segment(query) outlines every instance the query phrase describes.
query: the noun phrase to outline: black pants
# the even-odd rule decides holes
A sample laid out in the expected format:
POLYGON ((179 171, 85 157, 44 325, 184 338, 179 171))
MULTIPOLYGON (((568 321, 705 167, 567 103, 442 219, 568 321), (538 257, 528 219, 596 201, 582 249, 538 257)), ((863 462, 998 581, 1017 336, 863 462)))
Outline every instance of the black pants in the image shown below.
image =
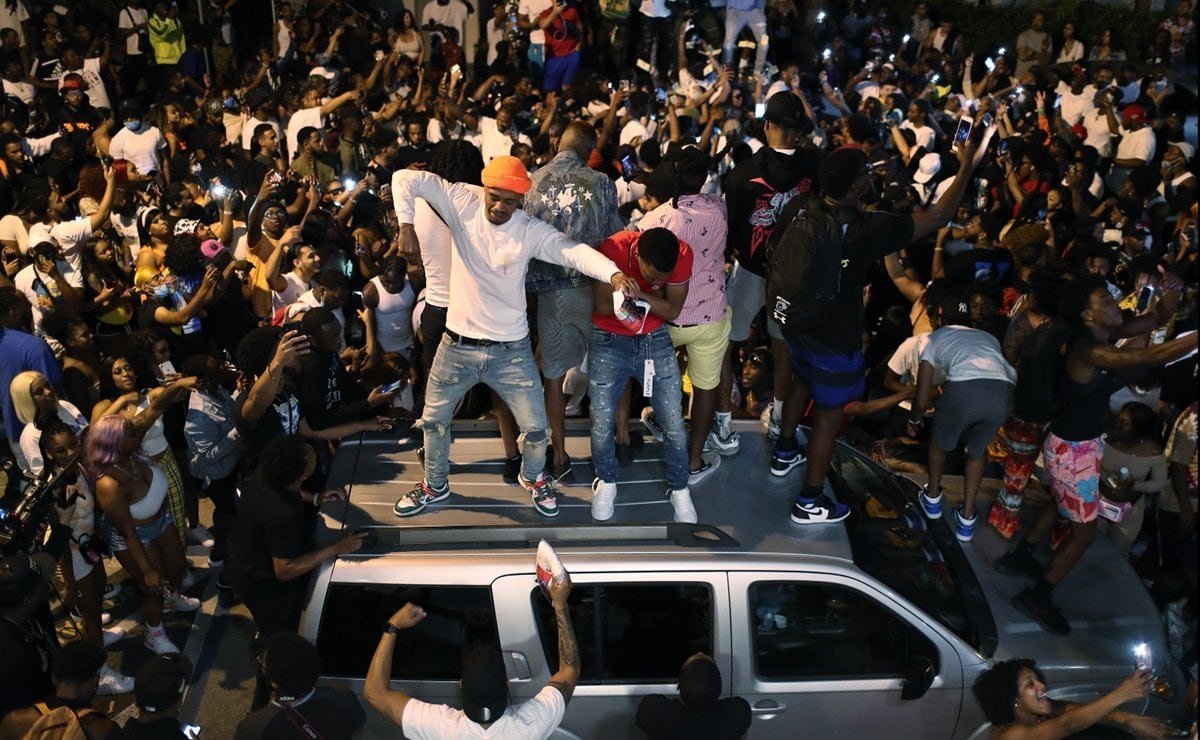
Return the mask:
POLYGON ((421 328, 422 360, 426 379, 429 374, 439 345, 446 328, 447 308, 427 304, 421 316, 421 328))
POLYGON ((260 578, 242 572, 235 566, 230 564, 225 567, 228 578, 235 591, 245 604, 258 627, 258 632, 251 641, 251 652, 257 661, 255 690, 252 702, 251 711, 267 706, 271 694, 270 685, 262 668, 262 656, 268 637, 283 632, 293 632, 297 630, 306 578, 285 582, 260 578))

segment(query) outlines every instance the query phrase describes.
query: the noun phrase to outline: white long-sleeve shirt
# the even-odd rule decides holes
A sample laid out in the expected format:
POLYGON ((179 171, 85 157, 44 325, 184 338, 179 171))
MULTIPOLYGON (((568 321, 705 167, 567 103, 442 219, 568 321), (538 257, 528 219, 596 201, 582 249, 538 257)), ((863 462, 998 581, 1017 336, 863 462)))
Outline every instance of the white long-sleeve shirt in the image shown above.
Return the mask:
POLYGON ((503 226, 487 221, 483 189, 477 186, 449 182, 434 174, 412 170, 400 170, 393 175, 392 188, 398 223, 413 224, 416 198, 422 198, 444 221, 453 235, 451 255, 450 296, 446 328, 464 337, 502 341, 516 341, 527 337, 525 278, 530 260, 535 258, 574 269, 597 280, 607 281, 620 270, 613 262, 588 245, 571 241, 550 225, 518 209, 503 226))

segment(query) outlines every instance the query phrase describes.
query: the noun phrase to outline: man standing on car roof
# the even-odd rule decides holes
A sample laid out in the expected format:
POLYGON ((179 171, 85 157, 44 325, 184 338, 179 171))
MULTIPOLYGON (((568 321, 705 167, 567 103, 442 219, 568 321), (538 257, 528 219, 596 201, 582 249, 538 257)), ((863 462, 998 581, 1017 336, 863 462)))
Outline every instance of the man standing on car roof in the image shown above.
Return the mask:
POLYGON ((425 477, 395 503, 394 514, 403 517, 415 515, 432 503, 449 497, 448 473, 449 426, 455 406, 471 387, 482 382, 493 388, 509 407, 523 434, 522 469, 517 482, 530 493, 536 512, 550 518, 558 515, 557 492, 553 479, 544 474, 548 432, 541 382, 532 353, 526 316, 525 275, 533 258, 572 268, 629 295, 637 294, 637 285, 611 261, 586 244, 572 242, 552 226, 518 209, 532 184, 524 165, 517 157, 503 156, 494 158, 482 171, 483 188, 447 181, 434 174, 410 170, 396 172, 392 182, 401 246, 406 258, 419 259, 420 247, 413 223, 415 198, 424 199, 452 232, 449 308, 443 337, 430 372, 424 413, 420 422, 424 431, 425 477))

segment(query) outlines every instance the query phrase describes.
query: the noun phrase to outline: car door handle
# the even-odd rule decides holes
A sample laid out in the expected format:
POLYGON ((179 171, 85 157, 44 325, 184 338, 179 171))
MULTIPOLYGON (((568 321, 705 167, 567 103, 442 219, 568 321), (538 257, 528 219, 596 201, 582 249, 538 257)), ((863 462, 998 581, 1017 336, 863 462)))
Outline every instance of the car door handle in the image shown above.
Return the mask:
POLYGON ((755 703, 752 708, 752 714, 757 714, 761 715, 770 714, 779 714, 787 711, 787 706, 770 699, 764 699, 755 703))
POLYGON ((531 680, 531 672, 528 661, 525 655, 521 652, 511 651, 508 655, 512 670, 513 677, 512 681, 527 681, 531 680))

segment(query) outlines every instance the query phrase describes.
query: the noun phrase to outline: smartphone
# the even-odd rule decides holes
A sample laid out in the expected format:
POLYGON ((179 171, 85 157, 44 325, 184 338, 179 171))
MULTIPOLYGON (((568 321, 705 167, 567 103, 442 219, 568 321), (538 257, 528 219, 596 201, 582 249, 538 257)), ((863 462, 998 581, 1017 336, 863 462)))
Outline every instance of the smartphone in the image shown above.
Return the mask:
POLYGON ((957 151, 960 146, 965 146, 969 139, 973 124, 973 119, 968 116, 962 116, 959 121, 953 140, 952 151, 957 151))
POLYGON ((159 364, 158 367, 163 377, 170 377, 178 374, 178 373, 172 361, 168 360, 159 364))
POLYGON ((766 104, 761 102, 756 104, 755 109, 755 118, 761 119, 765 116, 766 104))
POLYGON ((1003 154, 1007 153, 1009 146, 1009 142, 1007 138, 1001 140, 999 146, 999 152, 1003 154))
POLYGON ((376 50, 374 56, 374 61, 382 61, 385 57, 383 50, 376 50))
POLYGON ((291 321, 283 324, 281 328, 282 328, 284 334, 291 332, 295 332, 299 335, 304 335, 306 334, 301 321, 291 321))
POLYGON ((211 196, 219 200, 223 199, 228 195, 229 191, 227 187, 217 183, 210 188, 210 192, 211 196))
POLYGON ((1150 285, 1145 285, 1139 293, 1136 305, 1136 310, 1139 314, 1147 310, 1156 292, 1155 286, 1150 285))
POLYGON ((990 127, 993 123, 994 119, 993 115, 989 112, 985 112, 981 118, 981 124, 985 129, 990 127))
POLYGON ((378 390, 382 394, 388 394, 395 393, 405 386, 406 380, 405 378, 401 378, 393 382, 383 386, 378 390))
POLYGON ((351 294, 351 304, 354 310, 357 311, 362 310, 364 307, 363 293, 360 291, 353 291, 351 294))
POLYGON ((631 155, 627 154, 621 158, 620 163, 621 172, 622 176, 627 182, 632 180, 637 171, 636 163, 631 155))
POLYGON ((665 104, 667 101, 667 92, 665 88, 659 87, 656 91, 657 100, 659 104, 665 104))
POLYGON ((1060 109, 1062 100, 1061 96, 1056 97, 1053 103, 1053 108, 1060 109))
POLYGON ((1133 651, 1135 659, 1135 670, 1153 670, 1153 662, 1151 649, 1147 643, 1141 643, 1133 647, 1133 651))
POLYGON ((984 61, 985 66, 988 72, 993 72, 995 68, 995 62, 991 57, 987 57, 984 61))
POLYGON ((832 53, 830 48, 826 47, 822 53, 822 60, 830 60, 832 53))

